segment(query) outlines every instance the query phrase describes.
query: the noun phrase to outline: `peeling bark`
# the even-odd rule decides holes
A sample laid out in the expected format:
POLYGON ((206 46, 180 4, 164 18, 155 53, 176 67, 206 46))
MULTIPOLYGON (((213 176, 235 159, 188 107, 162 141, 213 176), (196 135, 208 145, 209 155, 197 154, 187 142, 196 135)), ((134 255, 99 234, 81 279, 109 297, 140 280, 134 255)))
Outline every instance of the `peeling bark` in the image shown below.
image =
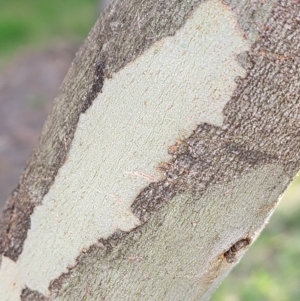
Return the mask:
MULTIPOLYGON (((131 0, 126 2, 114 1, 96 24, 77 56, 64 82, 63 86, 18 186, 8 201, 2 218, 0 249, 2 255, 16 263, 15 269, 22 269, 29 249, 23 250, 27 240, 36 234, 33 224, 37 212, 53 201, 48 197, 59 186, 61 175, 73 161, 77 136, 80 132, 81 122, 99 103, 105 105, 101 95, 111 95, 104 91, 127 68, 135 65, 152 50, 160 52, 168 38, 174 37, 202 10, 207 10, 207 22, 223 22, 225 17, 236 19, 231 33, 242 34, 249 45, 249 49, 236 54, 236 59, 246 75, 236 77, 234 91, 222 110, 222 122, 196 120, 196 125, 192 131, 186 130, 183 135, 178 127, 178 139, 165 147, 166 160, 157 165, 158 177, 147 174, 137 174, 153 182, 143 187, 130 202, 131 213, 140 223, 127 230, 116 228, 113 233, 96 237, 94 242, 82 248, 70 266, 62 267, 62 273, 48 283, 48 290, 40 287, 28 287, 28 280, 24 279, 20 300, 117 300, 127 298, 126 300, 206 300, 255 239, 278 203, 278 198, 299 170, 300 164, 299 146, 300 108, 299 89, 300 5, 298 1, 285 0, 275 1, 179 1, 173 0, 160 2, 131 0)), ((216 99, 199 99, 203 105, 216 99)), ((212 85, 216 78, 209 78, 206 85, 212 85)), ((176 85, 176 71, 170 85, 176 85)), ((226 77, 229 71, 224 68, 222 77, 226 77)), ((223 81, 220 92, 226 90, 223 81)), ((120 96, 126 90, 120 86, 120 96)), ((69 202, 63 198, 56 201, 69 202)), ((158 85, 148 87, 156 89, 158 85)))

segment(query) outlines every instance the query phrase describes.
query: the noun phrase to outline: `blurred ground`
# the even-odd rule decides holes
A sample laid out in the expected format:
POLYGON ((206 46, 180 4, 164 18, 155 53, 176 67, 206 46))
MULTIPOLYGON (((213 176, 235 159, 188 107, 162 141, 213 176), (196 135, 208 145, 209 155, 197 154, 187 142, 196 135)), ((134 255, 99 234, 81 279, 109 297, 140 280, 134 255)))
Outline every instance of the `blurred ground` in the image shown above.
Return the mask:
POLYGON ((54 98, 74 56, 77 46, 71 44, 69 45, 58 45, 51 49, 36 51, 32 51, 20 55, 11 62, 0 72, 0 209, 11 191, 17 183, 17 181, 34 144, 38 137, 45 119, 49 112, 54 98))
POLYGON ((52 1, 30 0, 23 1, 15 0, 0 0, 0 208, 10 192, 15 185, 34 144, 38 137, 45 119, 52 105, 53 99, 57 95, 59 87, 67 71, 77 49, 87 35, 100 13, 101 0, 80 0, 52 1))
MULTIPOLYGON (((90 29, 99 12, 99 1, 95 0, 50 1, 32 0, 21 1, 17 0, 0 0, 0 207, 16 183, 33 146, 38 137, 42 126, 77 48, 90 29)), ((216 292, 212 299, 214 301, 289 301, 300 300, 300 241, 299 237, 300 221, 300 179, 298 178, 288 191, 266 228, 237 267, 233 271, 216 292)))

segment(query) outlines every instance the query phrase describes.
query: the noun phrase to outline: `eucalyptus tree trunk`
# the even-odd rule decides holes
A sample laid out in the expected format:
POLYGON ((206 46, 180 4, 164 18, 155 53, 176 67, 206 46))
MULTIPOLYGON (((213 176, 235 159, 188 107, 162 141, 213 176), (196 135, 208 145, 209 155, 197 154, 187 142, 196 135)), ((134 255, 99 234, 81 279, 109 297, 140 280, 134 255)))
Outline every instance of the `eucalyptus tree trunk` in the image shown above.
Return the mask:
POLYGON ((2 300, 206 300, 254 241, 276 206, 280 196, 300 168, 300 99, 300 51, 300 5, 298 1, 202 0, 143 0, 116 0, 111 3, 78 52, 36 146, 17 187, 8 200, 2 217, 0 250, 2 255, 0 275, 0 295, 2 300))

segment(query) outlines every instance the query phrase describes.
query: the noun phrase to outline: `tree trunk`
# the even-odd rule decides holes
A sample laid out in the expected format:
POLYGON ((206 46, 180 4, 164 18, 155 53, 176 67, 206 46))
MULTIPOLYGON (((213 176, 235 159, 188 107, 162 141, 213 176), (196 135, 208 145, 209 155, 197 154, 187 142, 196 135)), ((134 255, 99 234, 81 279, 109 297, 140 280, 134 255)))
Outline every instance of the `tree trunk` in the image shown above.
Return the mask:
POLYGON ((253 242, 278 203, 278 198, 299 170, 300 76, 298 71, 300 66, 300 5, 298 1, 203 0, 169 1, 116 0, 111 3, 80 49, 64 82, 36 146, 17 187, 8 200, 2 217, 0 250, 2 255, 0 275, 0 294, 3 300, 206 300, 253 242))

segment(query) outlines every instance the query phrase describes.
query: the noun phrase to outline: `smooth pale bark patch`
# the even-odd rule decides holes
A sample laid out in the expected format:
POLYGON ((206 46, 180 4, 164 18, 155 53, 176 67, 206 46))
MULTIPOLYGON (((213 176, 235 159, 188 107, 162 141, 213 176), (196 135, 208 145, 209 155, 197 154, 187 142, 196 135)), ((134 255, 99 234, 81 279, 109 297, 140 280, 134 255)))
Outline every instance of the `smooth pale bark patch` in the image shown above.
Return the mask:
POLYGON ((19 272, 19 270, 16 263, 9 258, 2 255, 1 265, 0 272, 0 290, 1 294, 0 296, 0 300, 7 301, 16 301, 20 300, 20 298, 21 292, 24 287, 23 281, 19 272))
POLYGON ((159 163, 168 159, 167 150, 179 137, 191 134, 196 125, 202 122, 221 125, 223 120, 222 110, 236 87, 234 80, 238 76, 244 76, 245 72, 236 61, 236 55, 248 49, 249 45, 237 27, 235 18, 227 6, 217 1, 209 1, 199 6, 183 28, 178 31, 175 36, 166 38, 156 43, 140 57, 105 82, 102 93, 97 97, 88 111, 81 116, 67 161, 59 172, 53 185, 43 201, 43 205, 36 208, 31 218, 31 227, 22 253, 17 262, 25 284, 31 289, 37 290, 46 295, 50 281, 56 278, 74 264, 79 253, 101 238, 106 238, 119 229, 129 231, 138 225, 140 221, 130 212, 130 206, 141 189, 150 182, 158 180, 161 176, 156 169, 159 163))

